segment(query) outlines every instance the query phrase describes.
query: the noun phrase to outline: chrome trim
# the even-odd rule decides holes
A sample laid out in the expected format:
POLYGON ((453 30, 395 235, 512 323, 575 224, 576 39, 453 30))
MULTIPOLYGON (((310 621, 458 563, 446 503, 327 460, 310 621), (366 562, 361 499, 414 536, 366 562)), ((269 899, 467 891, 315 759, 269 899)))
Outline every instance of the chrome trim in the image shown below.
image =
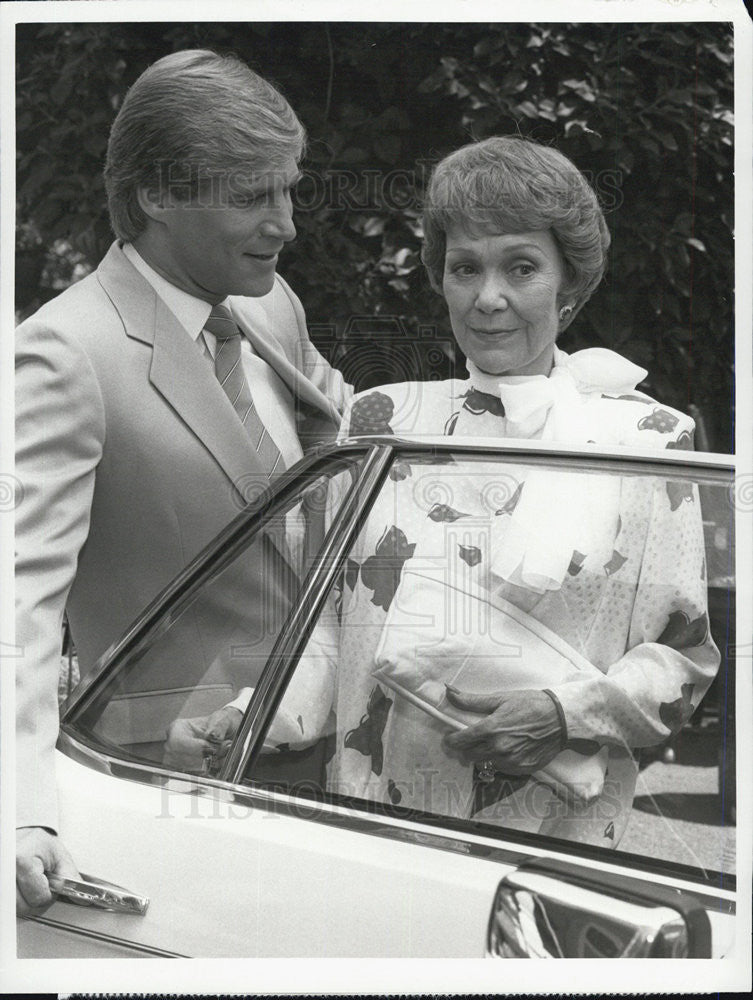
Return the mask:
POLYGON ((620 876, 600 880, 592 871, 576 865, 532 862, 505 876, 499 884, 491 910, 487 933, 486 957, 562 958, 710 958, 712 933, 707 911, 698 902, 667 887, 620 876))
MULTIPOLYGON (((698 485, 714 485, 726 480, 733 481, 734 467, 724 463, 689 462, 685 459, 664 461, 664 453, 643 456, 576 453, 571 455, 542 451, 536 454, 525 454, 522 458, 519 454, 489 450, 488 443, 485 448, 481 446, 463 449, 464 454, 487 457, 501 464, 509 463, 515 465, 520 464, 524 457, 527 466, 542 467, 554 470, 562 469, 572 472, 600 472, 622 476, 645 476, 650 475, 658 477, 690 479, 698 485), (577 466, 573 462, 573 457, 578 459, 577 466)), ((417 449, 407 447, 403 449, 396 443, 397 456, 410 458, 410 453, 419 454, 417 449)), ((444 449, 449 453, 460 456, 460 449, 444 449)), ((431 451, 438 456, 444 452, 437 448, 431 451)))
POLYGON ((392 448, 381 445, 370 452, 361 468, 358 480, 349 491, 342 504, 313 568, 298 595, 297 604, 276 642, 248 705, 236 737, 223 763, 219 776, 222 780, 238 784, 254 756, 261 748, 266 730, 283 696, 286 684, 297 665, 298 658, 340 570, 344 558, 374 500, 391 464, 392 448))
MULTIPOLYGON (((170 780, 170 792, 228 800, 251 809, 257 808, 289 817, 338 827, 349 831, 466 855, 516 867, 535 858, 573 863, 573 856, 580 861, 577 843, 562 842, 559 848, 547 847, 525 834, 487 826, 477 832, 453 828, 444 816, 409 819, 378 812, 379 804, 370 804, 373 810, 334 802, 313 801, 258 787, 237 785, 217 778, 183 773, 136 762, 125 762, 101 753, 94 753, 80 744, 80 738, 67 732, 58 741, 59 750, 75 760, 82 749, 80 762, 86 766, 89 755, 96 756, 114 778, 162 787, 170 780)), ((702 903, 706 909, 725 914, 736 914, 736 890, 694 881, 677 873, 652 873, 657 884, 672 886, 702 903)), ((641 858, 636 855, 614 860, 598 859, 599 869, 618 876, 639 868, 641 858)))
POLYGON ((173 958, 191 958, 186 954, 173 952, 155 947, 91 930, 66 923, 43 916, 20 918, 78 936, 101 941, 106 943, 140 952, 150 957, 173 958))
POLYGON ((44 870, 51 890, 58 900, 92 908, 144 916, 149 908, 149 898, 139 893, 135 893, 117 885, 83 872, 75 879, 61 876, 55 872, 44 870))
POLYGON ((75 738, 67 729, 65 724, 61 724, 57 741, 57 748, 68 757, 78 763, 104 774, 112 775, 111 760, 101 752, 94 749, 82 742, 81 737, 75 738))
POLYGON ((717 468, 735 470, 736 456, 721 453, 690 451, 675 449, 660 450, 619 445, 595 445, 590 449, 582 444, 574 445, 536 440, 496 439, 472 436, 458 438, 450 436, 426 436, 413 440, 409 437, 397 436, 374 435, 347 438, 338 443, 334 448, 367 444, 393 447, 400 451, 408 450, 473 452, 480 451, 502 457, 507 454, 516 455, 516 460, 527 453, 532 457, 578 457, 597 461, 602 457, 607 460, 618 460, 655 463, 659 466, 685 464, 697 467, 717 468))

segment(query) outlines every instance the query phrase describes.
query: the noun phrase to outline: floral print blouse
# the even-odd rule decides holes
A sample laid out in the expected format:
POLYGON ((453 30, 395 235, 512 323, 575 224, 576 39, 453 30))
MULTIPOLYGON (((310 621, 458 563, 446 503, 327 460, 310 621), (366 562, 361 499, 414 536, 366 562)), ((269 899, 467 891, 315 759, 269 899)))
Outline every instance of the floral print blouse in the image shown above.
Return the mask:
MULTIPOLYGON (((506 549, 515 532, 515 513, 532 484, 530 466, 507 464, 502 482, 485 480, 482 468, 453 485, 452 497, 421 488, 423 470, 419 463, 399 462, 370 516, 346 569, 339 601, 340 634, 334 700, 338 740, 329 768, 328 785, 343 794, 457 816, 475 816, 501 825, 615 847, 627 823, 638 771, 632 750, 663 742, 689 719, 715 675, 720 657, 709 635, 703 533, 698 493, 694 485, 671 478, 597 475, 593 481, 606 482, 611 495, 582 518, 588 523, 586 551, 569 550, 561 579, 537 589, 495 574, 490 548, 506 549), (405 561, 448 549, 451 545, 476 578, 555 631, 599 669, 598 675, 551 688, 562 709, 568 747, 586 755, 610 747, 604 793, 588 806, 564 802, 534 778, 497 775, 492 784, 479 784, 472 767, 452 758, 442 746, 443 727, 436 721, 373 679, 374 655, 405 561)), ((502 439, 521 435, 520 426, 512 426, 499 395, 478 388, 471 380, 386 385, 355 395, 344 417, 340 438, 379 434, 478 436, 502 439)), ((590 388, 578 401, 587 442, 679 449, 692 447, 693 420, 634 391, 613 395, 590 388)), ((551 473, 588 506, 587 476, 551 473)), ((557 498, 544 509, 543 535, 558 536, 557 498)), ((530 438, 547 437, 547 419, 530 432, 530 438)), ((568 357, 557 351, 557 363, 568 357)))

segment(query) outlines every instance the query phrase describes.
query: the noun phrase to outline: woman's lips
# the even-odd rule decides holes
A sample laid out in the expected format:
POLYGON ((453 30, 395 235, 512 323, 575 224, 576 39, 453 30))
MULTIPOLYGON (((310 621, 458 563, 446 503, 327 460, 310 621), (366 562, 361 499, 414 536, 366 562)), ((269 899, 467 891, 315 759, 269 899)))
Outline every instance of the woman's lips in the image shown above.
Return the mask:
POLYGON ((488 330, 480 328, 470 327, 471 332, 480 336, 491 336, 509 334, 516 332, 518 328, 502 329, 494 329, 488 330))

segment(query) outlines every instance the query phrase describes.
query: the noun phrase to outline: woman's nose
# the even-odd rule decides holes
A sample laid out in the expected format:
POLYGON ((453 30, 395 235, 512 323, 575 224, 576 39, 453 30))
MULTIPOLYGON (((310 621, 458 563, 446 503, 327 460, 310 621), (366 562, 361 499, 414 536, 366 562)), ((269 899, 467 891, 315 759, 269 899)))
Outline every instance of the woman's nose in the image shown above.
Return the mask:
POLYGON ((482 281, 477 293, 475 304, 476 308, 480 311, 489 313, 494 311, 507 309, 509 305, 505 283, 496 276, 491 276, 482 281))

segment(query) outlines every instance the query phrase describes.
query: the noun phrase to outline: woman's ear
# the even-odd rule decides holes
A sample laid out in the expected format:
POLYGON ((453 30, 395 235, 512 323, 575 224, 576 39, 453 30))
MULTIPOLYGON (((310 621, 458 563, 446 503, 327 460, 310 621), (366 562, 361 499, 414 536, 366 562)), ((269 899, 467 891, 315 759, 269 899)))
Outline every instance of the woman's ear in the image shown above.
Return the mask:
POLYGON ((437 293, 442 296, 444 295, 441 278, 438 281, 436 275, 433 269, 425 265, 425 267, 431 288, 437 293))
POLYGON ((575 309, 573 304, 565 303, 559 310, 558 315, 559 321, 558 328, 558 332, 563 332, 567 327, 573 318, 575 309))

